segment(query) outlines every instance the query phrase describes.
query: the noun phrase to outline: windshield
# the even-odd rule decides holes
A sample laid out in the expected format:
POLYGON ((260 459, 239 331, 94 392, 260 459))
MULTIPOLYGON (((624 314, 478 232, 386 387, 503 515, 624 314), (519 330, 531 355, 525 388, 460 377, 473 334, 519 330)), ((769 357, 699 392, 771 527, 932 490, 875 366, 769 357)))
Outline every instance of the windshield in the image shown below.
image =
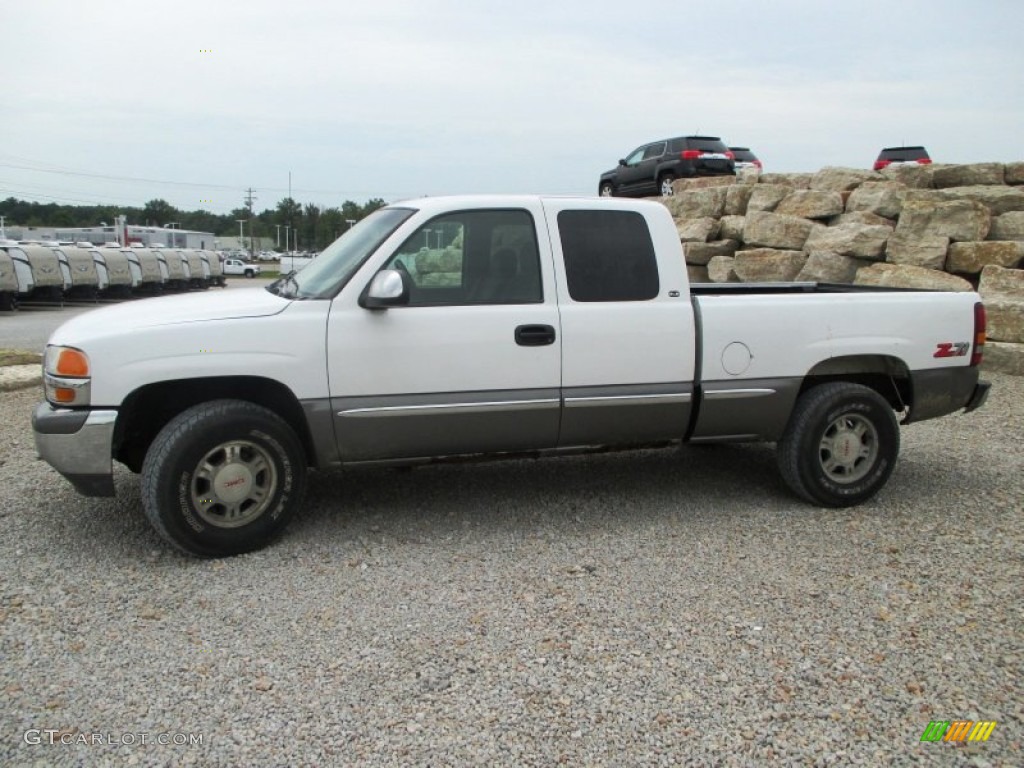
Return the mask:
POLYGON ((291 298, 331 298, 338 292, 367 257, 408 218, 414 213, 414 209, 388 207, 376 211, 356 224, 315 258, 310 264, 300 271, 275 281, 267 288, 273 293, 291 298))

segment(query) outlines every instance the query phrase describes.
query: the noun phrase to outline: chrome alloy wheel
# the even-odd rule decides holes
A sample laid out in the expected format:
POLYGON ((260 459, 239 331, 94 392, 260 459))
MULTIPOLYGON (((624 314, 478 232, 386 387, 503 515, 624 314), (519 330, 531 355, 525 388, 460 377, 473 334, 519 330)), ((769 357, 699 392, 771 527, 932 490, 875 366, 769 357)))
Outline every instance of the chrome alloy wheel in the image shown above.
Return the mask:
POLYGON ((260 446, 250 441, 240 440, 224 443, 210 450, 197 464, 191 483, 191 499, 193 507, 204 521, 218 528, 236 528, 247 524, 258 518, 266 511, 274 497, 278 482, 277 470, 271 456, 260 446))
POLYGON ((866 476, 875 465, 879 452, 879 438, 875 427, 870 420, 859 415, 847 414, 840 417, 831 422, 824 432, 819 445, 819 458, 822 468, 833 482, 846 484, 857 482, 866 476))

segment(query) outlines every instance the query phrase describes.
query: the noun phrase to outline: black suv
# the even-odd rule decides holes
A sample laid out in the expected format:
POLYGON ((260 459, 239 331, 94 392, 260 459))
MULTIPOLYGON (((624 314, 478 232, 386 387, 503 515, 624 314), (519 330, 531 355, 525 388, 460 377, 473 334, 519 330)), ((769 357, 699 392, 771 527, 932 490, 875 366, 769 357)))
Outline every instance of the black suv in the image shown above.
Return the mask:
POLYGON ((675 179, 698 176, 735 175, 733 154, 718 137, 689 136, 658 141, 640 146, 619 162, 619 168, 601 174, 598 193, 602 196, 631 196, 672 195, 672 183, 675 179))
POLYGON ((748 147, 729 147, 734 156, 735 166, 737 170, 748 168, 755 168, 760 172, 764 168, 761 161, 748 147))
POLYGON ((909 163, 928 164, 932 162, 926 149, 922 146, 887 147, 881 151, 873 167, 876 171, 881 170, 893 164, 909 163))

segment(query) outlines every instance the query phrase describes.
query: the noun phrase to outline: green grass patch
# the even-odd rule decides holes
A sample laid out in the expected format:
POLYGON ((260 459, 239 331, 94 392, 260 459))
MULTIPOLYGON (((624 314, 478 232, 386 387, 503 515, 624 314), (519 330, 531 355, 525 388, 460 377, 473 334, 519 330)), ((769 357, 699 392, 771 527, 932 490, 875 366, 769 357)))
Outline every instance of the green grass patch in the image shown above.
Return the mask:
POLYGON ((40 364, 42 360, 42 354, 23 350, 0 350, 0 367, 4 366, 40 364))

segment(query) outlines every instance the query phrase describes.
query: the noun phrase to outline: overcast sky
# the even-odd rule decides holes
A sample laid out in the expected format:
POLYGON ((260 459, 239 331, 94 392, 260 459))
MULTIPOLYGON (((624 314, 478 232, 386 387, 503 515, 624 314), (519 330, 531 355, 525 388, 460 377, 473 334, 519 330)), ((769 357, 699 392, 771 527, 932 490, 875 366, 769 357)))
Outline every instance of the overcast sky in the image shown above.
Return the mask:
POLYGON ((255 188, 257 210, 273 206, 288 193, 289 171, 296 200, 331 206, 378 197, 389 201, 424 195, 488 192, 595 194, 599 175, 641 142, 699 132, 752 148, 770 171, 810 171, 828 165, 869 168, 883 145, 924 144, 937 162, 1024 161, 1024 3, 1019 0, 701 0, 520 0, 513 2, 458 0, 345 0, 118 2, 107 0, 0 0, 2 117, 0 121, 0 198, 139 206, 158 196, 183 209, 226 213, 242 204, 245 188, 255 188))

